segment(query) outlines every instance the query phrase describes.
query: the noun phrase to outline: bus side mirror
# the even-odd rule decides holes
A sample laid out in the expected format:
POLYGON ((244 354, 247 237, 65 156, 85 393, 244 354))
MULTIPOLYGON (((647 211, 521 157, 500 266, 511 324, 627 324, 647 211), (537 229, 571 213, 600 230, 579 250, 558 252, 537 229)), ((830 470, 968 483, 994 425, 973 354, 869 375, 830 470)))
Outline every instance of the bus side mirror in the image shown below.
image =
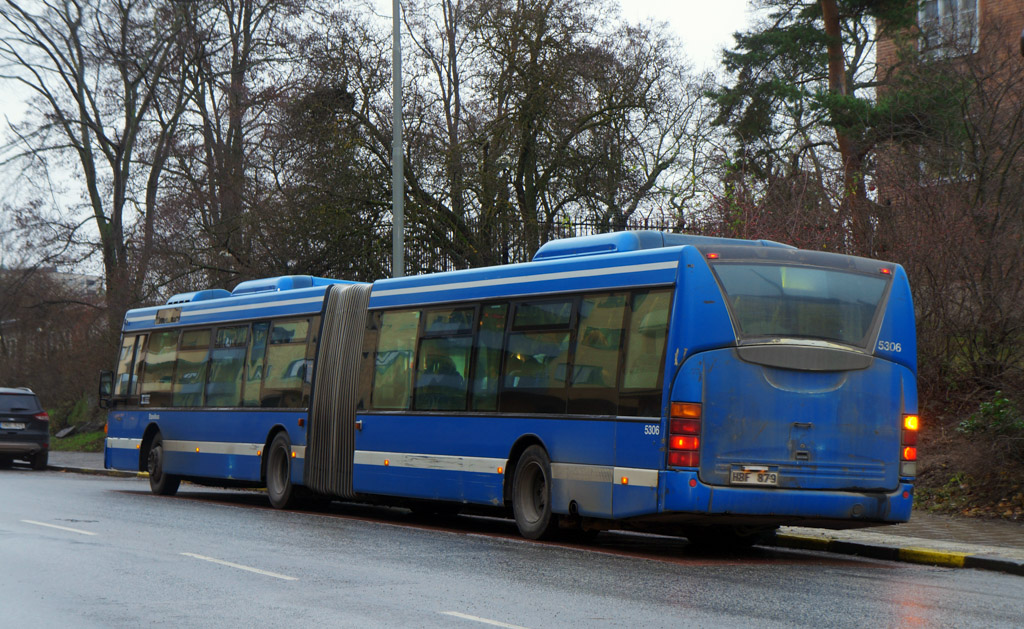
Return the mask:
POLYGON ((98 395, 98 401, 100 408, 109 408, 111 404, 111 400, 113 392, 113 380, 114 376, 112 371, 105 370, 100 372, 98 395))

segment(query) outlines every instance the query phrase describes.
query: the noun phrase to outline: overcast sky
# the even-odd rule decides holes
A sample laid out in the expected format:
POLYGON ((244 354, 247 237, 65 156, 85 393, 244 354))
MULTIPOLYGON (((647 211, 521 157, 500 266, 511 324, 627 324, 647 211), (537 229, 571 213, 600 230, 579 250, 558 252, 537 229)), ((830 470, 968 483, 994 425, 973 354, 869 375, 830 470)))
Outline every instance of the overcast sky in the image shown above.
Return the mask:
MULTIPOLYGON (((731 44, 731 34, 747 25, 747 0, 620 0, 623 18, 635 23, 648 18, 668 22, 672 30, 678 34, 683 43, 686 53, 696 70, 713 69, 718 63, 718 54, 722 48, 731 44)), ((19 117, 22 108, 20 102, 25 94, 5 84, 0 91, 0 126, 5 127, 3 116, 19 117)), ((376 0, 378 6, 390 13, 391 0, 376 0)))
POLYGON ((695 70, 713 69, 718 65, 720 49, 732 45, 731 36, 734 32, 744 30, 748 21, 747 0, 620 0, 623 17, 634 23, 648 18, 668 22, 672 30, 678 34, 693 65, 695 70))

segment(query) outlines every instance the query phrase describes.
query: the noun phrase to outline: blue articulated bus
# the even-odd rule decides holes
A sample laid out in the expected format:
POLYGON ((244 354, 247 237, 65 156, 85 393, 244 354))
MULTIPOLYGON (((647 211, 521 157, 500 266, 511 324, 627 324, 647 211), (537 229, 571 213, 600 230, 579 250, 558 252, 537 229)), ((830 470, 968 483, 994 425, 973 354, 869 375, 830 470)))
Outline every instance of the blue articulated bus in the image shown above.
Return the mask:
POLYGON ((106 466, 148 472, 154 493, 173 494, 182 478, 211 483, 266 485, 271 504, 282 508, 307 495, 445 509, 497 510, 512 514, 522 535, 541 539, 562 530, 641 529, 683 534, 695 541, 743 543, 786 523, 849 529, 908 520, 916 465, 917 407, 914 314, 907 276, 899 265, 851 256, 801 250, 768 241, 747 241, 650 232, 624 232, 549 242, 529 263, 383 280, 368 285, 294 275, 242 283, 232 292, 208 291, 174 297, 167 305, 128 312, 117 371, 106 378, 110 394, 106 466))

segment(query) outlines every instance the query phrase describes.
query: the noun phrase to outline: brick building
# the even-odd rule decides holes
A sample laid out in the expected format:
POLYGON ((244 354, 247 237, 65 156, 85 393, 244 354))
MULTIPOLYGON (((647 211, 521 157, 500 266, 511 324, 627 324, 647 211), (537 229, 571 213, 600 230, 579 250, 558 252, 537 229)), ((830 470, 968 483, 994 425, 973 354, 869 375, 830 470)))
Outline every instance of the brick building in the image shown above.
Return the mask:
MULTIPOLYGON (((923 0, 918 12, 918 31, 915 35, 918 50, 923 54, 939 57, 953 58, 976 54, 1000 56, 1017 56, 1021 55, 1020 40, 1024 26, 1024 0, 923 0)), ((897 44, 892 40, 881 40, 877 48, 878 73, 882 78, 897 65, 897 44)))

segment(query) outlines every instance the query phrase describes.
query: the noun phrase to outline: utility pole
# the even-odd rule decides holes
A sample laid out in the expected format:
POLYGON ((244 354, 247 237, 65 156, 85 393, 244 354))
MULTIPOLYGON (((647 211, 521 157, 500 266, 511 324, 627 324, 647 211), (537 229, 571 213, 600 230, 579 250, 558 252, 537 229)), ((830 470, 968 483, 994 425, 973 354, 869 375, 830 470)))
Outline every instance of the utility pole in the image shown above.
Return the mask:
POLYGON ((401 68, 400 11, 400 0, 393 0, 393 166, 392 180, 393 194, 393 246, 392 277, 404 277, 404 159, 402 133, 402 91, 401 68))

